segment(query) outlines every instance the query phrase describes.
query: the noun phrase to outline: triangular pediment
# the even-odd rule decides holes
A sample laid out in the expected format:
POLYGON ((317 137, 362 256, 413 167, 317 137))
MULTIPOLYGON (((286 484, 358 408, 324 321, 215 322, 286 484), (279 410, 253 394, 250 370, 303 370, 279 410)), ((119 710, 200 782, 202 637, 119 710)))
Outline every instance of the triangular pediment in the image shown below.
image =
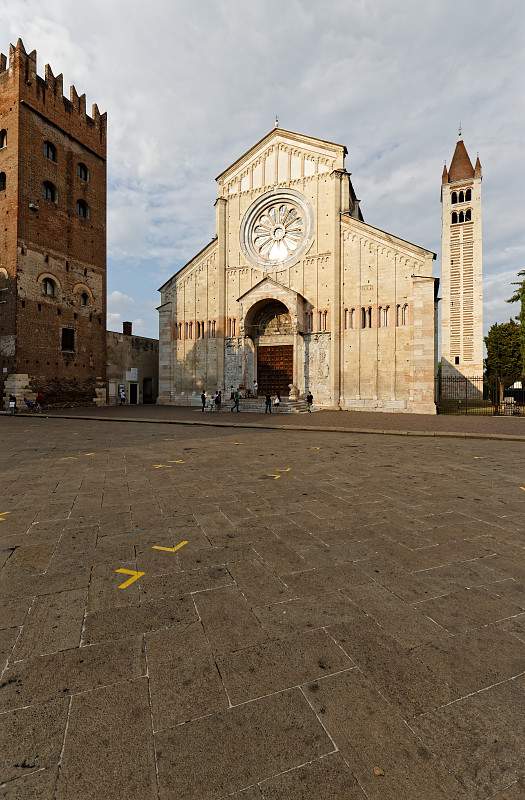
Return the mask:
POLYGON ((269 299, 281 299, 285 296, 291 301, 295 302, 299 299, 305 299, 301 294, 268 276, 266 276, 237 298, 239 302, 248 303, 253 299, 254 302, 267 297, 269 299))
POLYGON ((240 157, 217 177, 220 189, 227 195, 252 189, 312 177, 318 174, 329 173, 336 169, 344 169, 344 159, 347 151, 344 145, 331 142, 279 128, 274 128, 240 157))

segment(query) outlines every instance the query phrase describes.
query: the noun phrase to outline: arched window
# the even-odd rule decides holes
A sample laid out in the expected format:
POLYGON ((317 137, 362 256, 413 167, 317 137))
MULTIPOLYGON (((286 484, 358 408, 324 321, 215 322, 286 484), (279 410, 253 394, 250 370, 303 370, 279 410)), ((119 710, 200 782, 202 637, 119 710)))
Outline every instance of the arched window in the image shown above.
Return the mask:
POLYGON ((465 193, 465 201, 470 202, 471 200, 471 189, 467 189, 465 193))
POLYGON ((401 323, 404 327, 408 324, 408 304, 404 304, 401 310, 401 323))
POLYGON ((43 148, 44 156, 49 160, 55 162, 57 161, 57 153, 56 146, 52 142, 48 141, 44 141, 43 148))
POLYGON ((80 162, 77 166, 77 174, 80 180, 87 182, 89 181, 89 169, 84 163, 80 162))
POLYGON ((379 306, 378 309, 378 327, 383 327, 383 307, 379 306))
POLYGON ((452 204, 456 204, 457 202, 457 192, 453 191, 451 195, 451 202, 452 204))
POLYGON ((327 313, 329 313, 325 310, 324 312, 323 310, 323 325, 322 330, 325 331, 327 330, 327 313))
POLYGON ((364 328, 366 327, 366 310, 363 306, 361 309, 361 328, 365 329, 364 328))
POLYGON ((355 310, 353 307, 350 311, 350 322, 349 320, 350 329, 354 329, 355 327, 355 310))
POLYGON ((459 203, 463 203, 465 198, 464 197, 464 192, 460 190, 458 199, 459 203))
POLYGON ((4 172, 0 172, 0 191, 6 191, 6 173, 4 172))
POLYGON ((88 306, 89 302, 89 297, 88 293, 84 291, 84 292, 81 293, 80 298, 80 302, 81 306, 88 306))
POLYGON ((200 322, 198 321, 196 321, 196 339, 200 338, 200 322))
POLYGON ((7 146, 7 131, 6 129, 2 129, 1 131, 0 129, 0 149, 1 149, 7 146))
POLYGON ((188 337, 189 330, 189 326, 187 322, 185 324, 185 339, 189 338, 188 337))
POLYGON ((43 196, 45 200, 50 202, 57 203, 57 190, 54 184, 49 181, 45 181, 42 186, 43 196))
POLYGON ((56 285, 54 281, 50 278, 46 277, 42 282, 42 288, 43 294, 49 297, 56 297, 56 285))
POLYGON ((456 224, 458 221, 458 216, 456 211, 452 212, 451 220, 452 224, 456 224))
POLYGON ((389 306, 384 307, 379 307, 379 327, 388 327, 389 306))
POLYGON ((463 223, 464 221, 464 212, 462 211, 460 211, 458 217, 458 221, 459 223, 463 223))
POLYGON ((368 307, 366 311, 366 326, 369 328, 373 327, 372 326, 372 308, 368 307))
POLYGON ((467 209, 465 212, 465 220, 466 222, 471 221, 471 209, 467 209))
POLYGON ((80 199, 77 202, 77 214, 80 218, 85 219, 89 218, 90 213, 88 204, 84 200, 80 199))
POLYGON ((348 328, 348 309, 345 308, 344 311, 344 329, 347 330, 348 328))
POLYGON ((212 321, 212 337, 215 338, 216 334, 216 320, 212 321))

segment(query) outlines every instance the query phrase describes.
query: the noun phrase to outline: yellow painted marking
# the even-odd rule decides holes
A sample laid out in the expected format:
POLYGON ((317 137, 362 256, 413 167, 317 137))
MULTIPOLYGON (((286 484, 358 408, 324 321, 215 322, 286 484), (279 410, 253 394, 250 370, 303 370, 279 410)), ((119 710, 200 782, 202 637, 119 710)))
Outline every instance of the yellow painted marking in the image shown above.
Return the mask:
POLYGON ((92 456, 96 454, 93 452, 88 452, 90 453, 86 453, 83 455, 88 456, 92 456))
POLYGON ((0 522, 4 522, 6 521, 5 516, 9 515, 12 512, 0 512, 0 522))
POLYGON ((178 460, 169 460, 168 463, 175 463, 180 464, 185 463, 185 461, 181 459, 176 459, 178 460))
POLYGON ((287 472, 291 471, 291 467, 287 467, 282 469, 276 470, 279 472, 287 472))
POLYGON ((523 491, 525 491, 525 486, 521 486, 520 489, 523 491))
POLYGON ((313 447, 308 448, 311 449, 320 451, 319 450, 322 448, 318 447, 313 446, 313 447))
POLYGON ((145 574, 145 572, 136 570, 132 570, 124 568, 120 568, 113 571, 120 574, 128 575, 132 576, 126 580, 117 587, 119 589, 126 589, 145 574))
POLYGON ((73 456, 69 457, 63 457, 59 460, 78 460, 77 457, 72 457, 73 456))
POLYGON ((279 474, 268 474, 267 477, 270 477, 274 479, 275 480, 280 479, 281 475, 279 474))
POLYGON ((234 442, 234 445, 241 445, 244 443, 242 442, 234 442))
POLYGON ((154 469, 169 468, 171 468, 166 464, 153 464, 152 466, 154 469))
POLYGON ((161 546, 158 545, 152 546, 152 549, 165 552, 175 552, 183 547, 188 544, 188 541, 184 540, 180 542, 180 543, 173 547, 161 546))

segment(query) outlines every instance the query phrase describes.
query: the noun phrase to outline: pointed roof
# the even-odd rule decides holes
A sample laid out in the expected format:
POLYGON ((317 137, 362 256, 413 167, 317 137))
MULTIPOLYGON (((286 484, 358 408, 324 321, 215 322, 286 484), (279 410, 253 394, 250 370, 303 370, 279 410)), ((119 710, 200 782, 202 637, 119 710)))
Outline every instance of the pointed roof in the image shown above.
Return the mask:
POLYGON ((482 170, 481 163, 478 155, 477 157, 474 170, 474 175, 477 179, 482 177, 482 170))
POLYGON ((442 184, 444 184, 448 183, 449 178, 448 175, 448 171, 446 165, 446 163, 443 168, 442 177, 442 184))
POLYGON ((452 160, 448 172, 449 182, 470 178, 474 178, 474 169, 464 143, 462 139, 459 139, 456 145, 452 160))

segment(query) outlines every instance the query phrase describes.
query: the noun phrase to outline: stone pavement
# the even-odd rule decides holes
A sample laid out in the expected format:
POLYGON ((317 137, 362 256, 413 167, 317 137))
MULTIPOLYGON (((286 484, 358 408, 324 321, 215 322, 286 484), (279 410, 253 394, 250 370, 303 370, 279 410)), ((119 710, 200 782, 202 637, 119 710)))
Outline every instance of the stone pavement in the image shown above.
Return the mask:
POLYGON ((518 800, 525 797, 525 473, 522 443, 260 430, 0 417, 0 670, 0 798, 12 800, 114 800, 225 800, 518 800), (124 590, 121 568, 145 573, 124 590))
POLYGON ((229 404, 218 414, 204 414, 197 408, 146 405, 128 406, 123 407, 77 408, 45 412, 54 416, 83 417, 98 419, 160 421, 206 424, 237 425, 255 427, 263 425, 279 427, 333 429, 339 430, 408 433, 431 435, 449 435, 504 438, 513 436, 525 440, 525 418, 509 416, 441 415, 431 415, 338 411, 321 411, 311 414, 284 414, 230 413, 229 404))

